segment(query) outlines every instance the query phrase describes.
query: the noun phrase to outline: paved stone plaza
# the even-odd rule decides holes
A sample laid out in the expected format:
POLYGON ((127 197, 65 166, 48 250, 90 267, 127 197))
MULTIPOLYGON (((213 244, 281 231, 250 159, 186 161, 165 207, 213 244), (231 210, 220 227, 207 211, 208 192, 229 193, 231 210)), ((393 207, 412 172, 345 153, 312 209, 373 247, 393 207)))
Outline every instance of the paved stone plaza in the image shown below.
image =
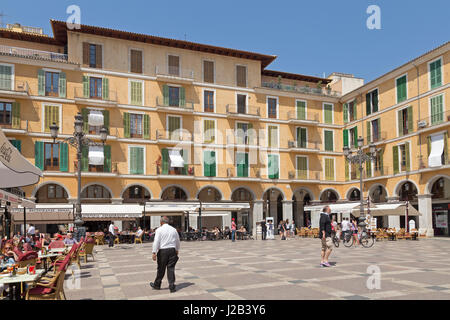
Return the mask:
POLYGON ((161 291, 152 290, 148 283, 154 280, 156 273, 156 263, 151 260, 151 243, 131 245, 123 244, 110 248, 106 246, 96 246, 95 263, 91 258, 87 264, 82 264, 80 289, 66 289, 67 299, 251 299, 429 299, 450 299, 450 241, 446 239, 422 239, 418 241, 403 240, 378 242, 371 248, 348 248, 344 247, 334 248, 330 262, 336 262, 335 266, 328 268, 319 268, 319 258, 320 243, 319 239, 290 239, 286 241, 277 240, 224 241, 182 242, 180 257, 176 271, 178 292, 170 294, 166 278, 164 278, 161 291), (373 264, 381 269, 381 289, 368 289, 367 282, 369 276, 367 268, 373 264))

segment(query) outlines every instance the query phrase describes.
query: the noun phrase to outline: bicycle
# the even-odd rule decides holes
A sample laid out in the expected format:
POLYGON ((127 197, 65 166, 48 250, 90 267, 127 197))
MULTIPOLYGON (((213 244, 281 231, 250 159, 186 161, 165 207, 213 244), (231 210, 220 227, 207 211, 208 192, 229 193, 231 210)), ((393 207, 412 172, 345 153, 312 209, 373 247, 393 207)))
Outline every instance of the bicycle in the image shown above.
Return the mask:
POLYGON ((332 241, 335 247, 338 248, 340 244, 340 240, 337 236, 336 233, 333 233, 331 237, 332 239, 332 241))
MULTIPOLYGON (((369 234, 366 230, 364 230, 359 233, 358 232, 359 240, 360 244, 365 248, 369 248, 373 246, 374 242, 373 236, 369 234)), ((350 247, 355 244, 356 241, 351 232, 347 232, 345 233, 343 242, 345 247, 350 247)))

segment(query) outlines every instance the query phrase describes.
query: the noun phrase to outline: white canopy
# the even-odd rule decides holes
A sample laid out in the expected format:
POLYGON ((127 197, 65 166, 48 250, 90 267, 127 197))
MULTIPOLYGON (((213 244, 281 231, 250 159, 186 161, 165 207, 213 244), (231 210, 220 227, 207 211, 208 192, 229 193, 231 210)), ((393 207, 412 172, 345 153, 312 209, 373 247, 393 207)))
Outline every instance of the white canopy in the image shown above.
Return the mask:
POLYGON ((89 164, 92 165, 103 165, 104 163, 104 150, 103 146, 89 146, 89 164))
POLYGON ((442 164, 442 156, 444 149, 444 134, 439 134, 441 135, 437 135, 431 136, 431 151, 428 159, 428 163, 429 167, 434 167, 443 165, 442 164))
POLYGON ((82 217, 91 220, 114 220, 133 219, 142 217, 143 206, 136 204, 82 204, 82 217))
MULTIPOLYGON (((180 214, 187 213, 198 213, 200 206, 200 202, 147 202, 145 206, 145 211, 151 214, 151 213, 163 215, 164 214, 172 214, 176 213, 180 214)), ((222 212, 239 211, 245 209, 249 209, 250 207, 249 203, 245 202, 235 202, 229 203, 216 202, 212 203, 201 203, 202 212, 208 213, 209 212, 222 212)))
MULTIPOLYGON (((351 202, 353 203, 345 203, 327 204, 330 208, 332 213, 352 213, 352 210, 360 205, 360 204, 356 202, 351 202)), ((323 210, 324 205, 314 205, 310 206, 306 206, 304 207, 304 211, 312 211, 319 212, 323 210)))
POLYGON ((91 110, 89 113, 88 120, 88 124, 91 126, 103 126, 104 124, 104 117, 102 112, 97 110, 91 110))
POLYGON ((184 160, 180 153, 180 150, 169 150, 170 166, 173 167, 184 167, 184 160))
POLYGON ((0 127, 0 188, 6 188, 26 186, 38 183, 40 178, 42 175, 42 171, 31 163, 25 158, 21 154, 8 140, 0 127))
MULTIPOLYGON (((377 204, 373 207, 370 208, 370 215, 373 216, 396 216, 394 215, 402 216, 406 214, 406 203, 384 203, 382 204, 377 204)), ((408 216, 417 216, 422 215, 410 204, 408 204, 408 216)), ((353 210, 352 214, 355 216, 359 216, 359 208, 353 210)), ((366 207, 364 211, 366 215, 368 212, 367 208, 366 207)))

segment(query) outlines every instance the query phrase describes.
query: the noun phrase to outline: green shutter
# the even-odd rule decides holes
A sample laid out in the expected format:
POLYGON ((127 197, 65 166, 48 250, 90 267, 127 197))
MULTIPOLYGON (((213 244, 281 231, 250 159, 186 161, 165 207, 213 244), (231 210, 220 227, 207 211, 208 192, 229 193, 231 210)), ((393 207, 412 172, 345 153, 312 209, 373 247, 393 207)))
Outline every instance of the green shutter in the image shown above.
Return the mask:
POLYGON ((243 167, 245 177, 248 177, 249 175, 249 157, 248 153, 245 153, 244 158, 245 162, 244 163, 244 169, 243 167))
POLYGON ((150 137, 150 118, 148 114, 145 114, 143 118, 144 126, 144 139, 149 139, 150 137))
POLYGON ((12 66, 0 65, 0 89, 9 90, 13 89, 12 88, 12 66))
POLYGON ((111 152, 111 146, 109 145, 104 145, 104 172, 111 172, 111 152))
POLYGON ((307 157, 300 156, 302 157, 297 157, 297 178, 306 180, 307 178, 307 157))
POLYGON ((142 82, 132 81, 130 82, 131 100, 131 104, 138 105, 142 105, 143 103, 143 84, 142 82))
POLYGON ((358 141, 357 143, 358 137, 358 130, 356 129, 358 129, 355 125, 354 130, 354 147, 357 148, 358 146, 358 141))
POLYGON ((399 171, 399 161, 398 146, 393 146, 393 163, 394 169, 393 167, 394 174, 397 174, 399 171))
POLYGON ((109 100, 109 79, 107 78, 103 78, 102 81, 102 99, 105 100, 109 100))
POLYGON ((347 159, 345 159, 345 180, 348 181, 349 181, 349 164, 347 159))
POLYGON ((84 145, 82 147, 81 170, 83 171, 86 172, 89 170, 89 147, 84 145))
POLYGON ((84 107, 81 111, 83 122, 83 129, 84 133, 88 133, 89 129, 89 125, 88 121, 89 115, 89 109, 85 108, 84 107))
POLYGON ((188 154, 188 149, 183 149, 181 150, 180 151, 181 155, 183 158, 184 162, 184 166, 182 170, 182 174, 185 175, 189 174, 188 173, 188 158, 189 152, 188 154))
POLYGON ((130 147, 130 156, 128 160, 130 164, 130 174, 136 174, 137 172, 137 153, 136 155, 137 148, 135 147, 130 147))
POLYGON ((59 77, 59 97, 64 98, 66 98, 67 90, 67 86, 66 75, 64 72, 60 72, 59 77))
POLYGON ((439 95, 439 96, 432 97, 430 101, 431 103, 431 124, 433 125, 437 124, 442 123, 444 119, 443 100, 443 95, 439 95))
POLYGON ((407 88, 406 75, 402 77, 397 79, 396 81, 397 99, 397 103, 401 103, 401 102, 406 100, 407 98, 407 88))
POLYGON ((248 143, 250 145, 256 144, 254 143, 257 142, 253 140, 255 140, 254 138, 253 125, 252 123, 248 123, 247 129, 248 143))
POLYGON ((448 158, 448 133, 447 130, 444 134, 444 161, 445 159, 444 165, 448 164, 449 163, 448 158))
POLYGON ((371 122, 369 121, 366 122, 367 136, 367 141, 366 139, 367 143, 368 143, 372 142, 371 131, 371 122))
POLYGON ((163 85, 163 104, 164 106, 168 106, 169 104, 169 89, 168 85, 163 85))
POLYGON ((60 165, 59 165, 61 173, 62 172, 67 172, 68 170, 68 144, 66 143, 59 143, 59 149, 60 153, 59 158, 60 156, 60 165))
POLYGON ((269 179, 278 179, 279 177, 278 158, 278 156, 277 155, 269 154, 268 157, 268 175, 269 179))
POLYGON ((20 109, 20 103, 18 102, 13 102, 12 105, 12 127, 18 129, 20 129, 21 124, 20 109))
POLYGON ((439 60, 436 61, 430 64, 430 85, 431 89, 433 89, 442 85, 441 63, 441 62, 440 58, 439 60))
POLYGON ((353 120, 356 120, 357 118, 357 101, 356 98, 353 102, 353 106, 352 104, 353 110, 353 120))
POLYGON ((366 95, 366 115, 370 115, 371 113, 371 95, 372 94, 368 93, 366 95))
POLYGON ((89 98, 90 94, 89 81, 89 76, 83 76, 82 80, 83 84, 83 97, 85 98, 89 98))
MULTIPOLYGON (((366 177, 369 178, 372 176, 371 161, 369 158, 366 162, 366 177)), ((371 156, 369 155, 371 154, 367 153, 368 156, 371 156)))
POLYGON ((413 111, 412 106, 411 106, 407 108, 408 126, 408 133, 412 133, 413 131, 413 111))
POLYGON ((43 96, 45 95, 45 72, 43 69, 39 69, 38 72, 38 95, 43 96))
POLYGON ((217 173, 216 172, 216 164, 215 155, 215 151, 211 151, 210 155, 212 160, 212 162, 210 164, 210 175, 213 177, 215 177, 217 173))
POLYGON ((204 176, 207 177, 211 176, 210 171, 210 151, 204 151, 203 156, 203 160, 204 176))
POLYGON ((325 162, 325 179, 328 180, 334 180, 334 159, 327 159, 326 157, 325 162))
POLYGON ((431 136, 428 136, 427 139, 427 155, 429 156, 431 152, 431 136))
POLYGON ((169 156, 168 149, 164 148, 161 150, 162 158, 162 173, 163 175, 167 175, 169 170, 169 156))
POLYGON ((298 127, 297 130, 297 147, 300 148, 307 148, 307 135, 306 128, 302 128, 298 127))
POLYGON ((40 141, 36 141, 35 144, 35 166, 39 168, 40 170, 44 170, 44 143, 40 141))
POLYGON ((140 147, 138 148, 137 149, 137 174, 144 174, 144 148, 140 147))
POLYGON ((238 177, 248 177, 248 154, 246 153, 237 153, 236 156, 237 169, 237 173, 238 177))
POLYGON ((398 135, 401 136, 403 135, 403 115, 402 110, 400 110, 397 112, 398 116, 398 135))
POLYGON ((378 89, 377 89, 372 92, 373 98, 373 103, 372 110, 373 112, 377 112, 378 110, 378 89))
POLYGON ((408 142, 405 143, 406 163, 406 171, 410 171, 411 166, 410 155, 410 143, 408 142))
POLYGON ((344 129, 343 132, 343 145, 344 147, 348 147, 349 145, 348 141, 349 142, 348 130, 346 129, 344 129))
POLYGON ((103 127, 107 129, 108 135, 110 131, 110 129, 109 131, 110 121, 110 115, 109 110, 103 110, 102 112, 104 119, 104 123, 103 127))
POLYGON ((129 138, 130 136, 130 117, 129 113, 125 112, 123 115, 124 127, 124 136, 125 138, 129 138))
POLYGON ((180 87, 179 92, 180 96, 179 97, 179 103, 181 107, 184 107, 186 105, 185 94, 185 89, 184 87, 180 87))
POLYGON ((324 104, 324 122, 327 123, 331 124, 333 121, 333 110, 332 112, 333 106, 330 104, 324 104))
POLYGON ((306 120, 306 102, 304 101, 297 101, 297 119, 302 120, 306 120))
POLYGON ((324 133, 325 147, 325 151, 332 151, 334 150, 333 131, 329 131, 325 130, 324 133))
POLYGON ((349 104, 345 103, 343 105, 343 119, 344 123, 347 123, 349 119, 348 118, 349 114, 348 113, 348 105, 349 104))
POLYGON ((21 140, 10 140, 10 142, 20 153, 21 151, 21 140))

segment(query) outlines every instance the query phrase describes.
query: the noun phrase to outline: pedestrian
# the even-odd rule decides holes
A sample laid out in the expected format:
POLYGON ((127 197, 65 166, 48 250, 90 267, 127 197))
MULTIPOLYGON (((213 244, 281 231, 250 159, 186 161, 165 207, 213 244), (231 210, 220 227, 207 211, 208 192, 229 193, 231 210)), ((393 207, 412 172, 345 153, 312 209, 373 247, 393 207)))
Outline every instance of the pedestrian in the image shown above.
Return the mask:
POLYGON ((266 240, 267 232, 267 226, 265 221, 263 221, 265 220, 261 221, 262 237, 262 240, 266 240))
POLYGON ((286 240, 286 223, 283 219, 280 223, 280 230, 281 240, 286 240))
POLYGON ((358 227, 356 221, 356 219, 353 219, 350 225, 350 227, 353 237, 355 241, 359 246, 360 242, 359 244, 358 234, 358 227))
POLYGON ((236 234, 236 230, 237 226, 236 225, 235 220, 236 219, 232 218, 231 229, 231 234, 232 242, 235 242, 236 234))
POLYGON ((290 229, 291 237, 295 238, 295 232, 296 234, 295 229, 296 231, 295 226, 295 222, 293 219, 292 222, 290 226, 290 229))
POLYGON ((332 266, 327 262, 332 250, 331 227, 331 223, 330 214, 331 210, 329 206, 325 206, 322 211, 320 215, 319 226, 319 233, 322 244, 321 253, 321 260, 320 267, 328 267, 332 266))
POLYGON ((168 217, 165 216, 161 218, 160 223, 161 227, 157 228, 152 249, 152 257, 153 261, 157 261, 157 275, 155 281, 150 283, 151 287, 156 290, 160 290, 161 286, 161 283, 167 268, 167 276, 169 284, 170 293, 176 292, 175 277, 175 266, 179 258, 178 254, 180 247, 180 241, 178 232, 174 227, 170 226, 168 217))
POLYGON ((341 223, 341 231, 342 240, 345 240, 350 229, 349 222, 348 223, 348 218, 343 218, 343 221, 341 223))
POLYGON ((290 235, 290 228, 291 226, 288 219, 286 219, 285 224, 285 238, 289 237, 290 235))
POLYGON ((108 243, 109 247, 113 247, 114 246, 115 234, 114 223, 112 220, 111 222, 108 229, 109 234, 108 235, 108 243))
POLYGON ((32 224, 30 224, 28 230, 27 229, 26 234, 28 234, 32 236, 34 236, 36 231, 35 230, 35 226, 32 224))

